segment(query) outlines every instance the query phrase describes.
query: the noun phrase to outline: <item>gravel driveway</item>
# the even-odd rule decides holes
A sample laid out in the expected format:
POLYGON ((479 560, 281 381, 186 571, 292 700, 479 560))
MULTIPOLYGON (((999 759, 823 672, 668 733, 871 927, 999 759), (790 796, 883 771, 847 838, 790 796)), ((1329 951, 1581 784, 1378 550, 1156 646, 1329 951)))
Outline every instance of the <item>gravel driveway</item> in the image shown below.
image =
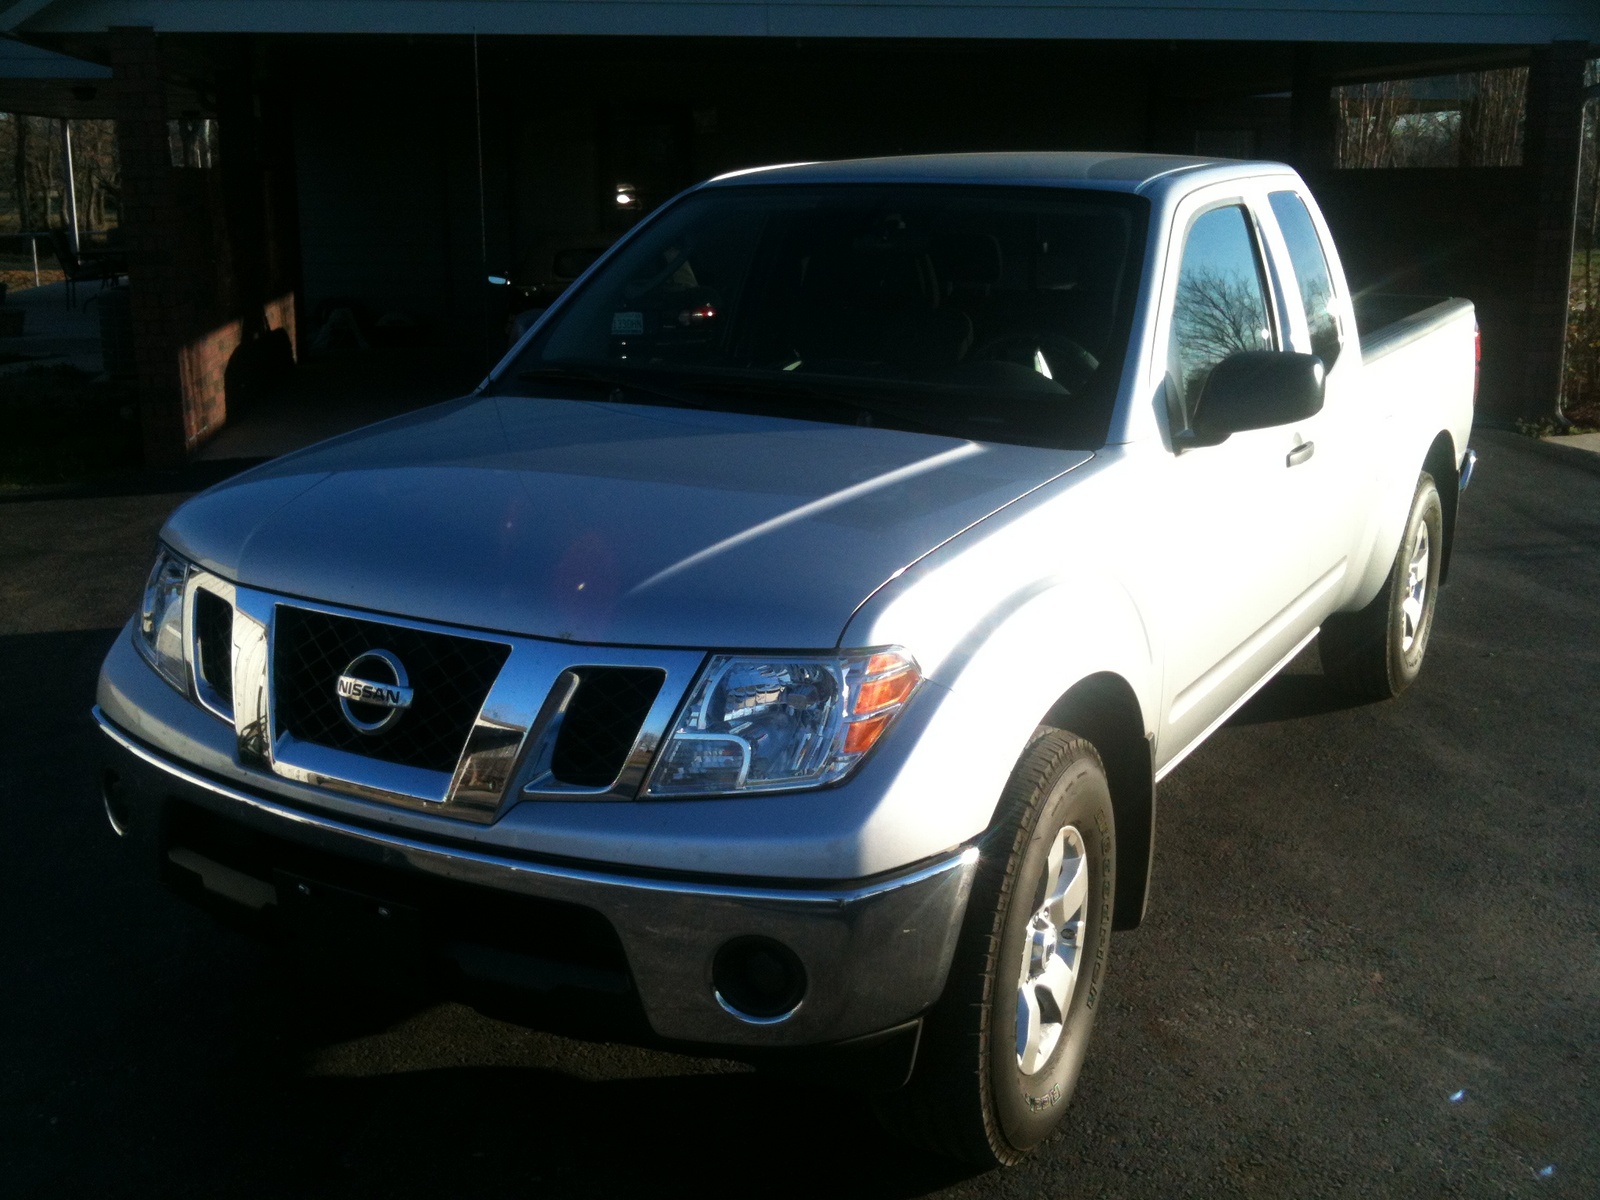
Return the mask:
POLYGON ((1492 432, 1475 438, 1481 457, 1422 682, 1397 703, 1341 710, 1328 699, 1311 650, 1161 786, 1155 889, 1146 928, 1115 939, 1108 1003, 1066 1128, 1020 1169, 974 1176, 885 1141, 856 1100, 717 1063, 530 1032, 410 991, 364 988, 300 970, 167 895, 119 853, 91 784, 98 737, 86 716, 100 655, 136 600, 158 527, 180 493, 0 502, 0 891, 9 909, 0 934, 0 1189, 6 1196, 453 1197, 673 1195, 1053 1196, 1600 1196, 1600 462, 1492 432))

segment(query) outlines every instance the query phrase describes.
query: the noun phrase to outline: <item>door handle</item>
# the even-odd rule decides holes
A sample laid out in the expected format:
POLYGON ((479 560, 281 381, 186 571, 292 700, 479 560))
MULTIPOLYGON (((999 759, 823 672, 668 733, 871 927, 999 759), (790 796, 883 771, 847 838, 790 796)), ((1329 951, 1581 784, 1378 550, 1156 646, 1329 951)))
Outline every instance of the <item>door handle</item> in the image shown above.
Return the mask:
POLYGON ((1313 456, 1315 448, 1314 442, 1306 441, 1297 446, 1289 452, 1286 458, 1286 465, 1291 468, 1307 461, 1313 456))

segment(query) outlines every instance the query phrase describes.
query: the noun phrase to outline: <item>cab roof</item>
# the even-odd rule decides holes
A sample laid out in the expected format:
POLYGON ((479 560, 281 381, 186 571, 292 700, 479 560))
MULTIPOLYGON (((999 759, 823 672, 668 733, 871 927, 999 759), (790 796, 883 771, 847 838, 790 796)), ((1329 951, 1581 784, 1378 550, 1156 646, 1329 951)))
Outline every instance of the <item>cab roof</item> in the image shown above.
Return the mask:
POLYGON ((755 183, 927 183, 1081 187, 1138 193, 1159 180, 1203 171, 1209 179, 1227 176, 1285 172, 1291 170, 1283 164, 1202 157, 1124 152, 1064 151, 1056 152, 975 153, 873 158, 766 166, 728 173, 711 180, 708 187, 755 183))

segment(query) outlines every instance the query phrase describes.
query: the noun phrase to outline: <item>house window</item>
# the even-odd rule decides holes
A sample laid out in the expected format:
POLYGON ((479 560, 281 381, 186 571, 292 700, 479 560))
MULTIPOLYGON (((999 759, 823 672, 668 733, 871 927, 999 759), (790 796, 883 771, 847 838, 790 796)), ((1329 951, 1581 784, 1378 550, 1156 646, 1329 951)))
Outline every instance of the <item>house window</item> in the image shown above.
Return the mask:
POLYGON ((171 165, 176 168, 208 169, 217 166, 219 141, 217 123, 215 118, 187 117, 168 121, 168 139, 171 165))
POLYGON ((1522 165, 1528 68, 1512 67, 1482 71, 1341 85, 1332 89, 1336 142, 1335 163, 1339 168, 1505 167, 1522 165))

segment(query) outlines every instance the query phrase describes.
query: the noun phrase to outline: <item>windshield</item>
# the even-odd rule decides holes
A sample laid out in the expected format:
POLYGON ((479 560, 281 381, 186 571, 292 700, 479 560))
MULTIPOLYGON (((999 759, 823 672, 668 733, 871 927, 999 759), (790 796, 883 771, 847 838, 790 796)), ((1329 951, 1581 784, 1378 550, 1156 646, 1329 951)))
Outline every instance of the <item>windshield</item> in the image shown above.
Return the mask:
POLYGON ((605 396, 614 401, 693 406, 922 430, 973 439, 1087 449, 1103 444, 1119 382, 1144 249, 1147 206, 1140 197, 1084 191, 1001 187, 743 185, 692 193, 643 230, 593 276, 501 375, 495 391, 514 394, 605 396))

